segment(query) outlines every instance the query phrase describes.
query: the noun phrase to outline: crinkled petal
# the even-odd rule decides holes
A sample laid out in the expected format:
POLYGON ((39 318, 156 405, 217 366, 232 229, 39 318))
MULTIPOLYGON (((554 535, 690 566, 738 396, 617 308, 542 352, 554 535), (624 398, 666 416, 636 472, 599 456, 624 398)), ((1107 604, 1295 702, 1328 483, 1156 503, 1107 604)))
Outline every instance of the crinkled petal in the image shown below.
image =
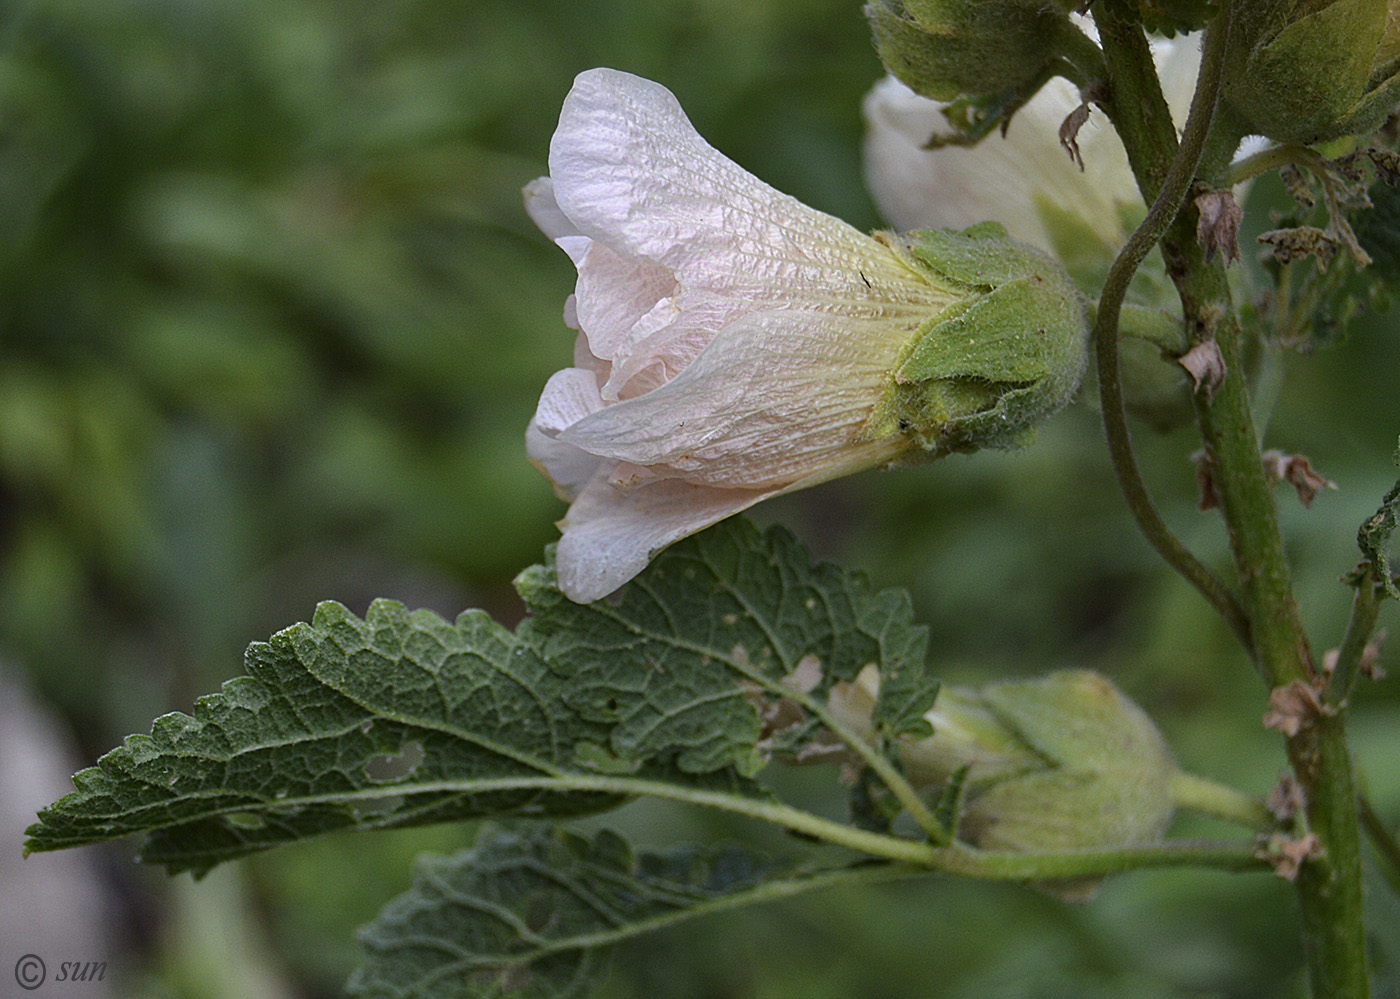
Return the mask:
POLYGON ((775 495, 777 491, 715 489, 677 480, 658 480, 628 489, 619 489, 600 475, 579 492, 563 524, 564 532, 557 549, 556 562, 560 589, 575 602, 589 602, 607 595, 637 575, 656 553, 672 543, 775 495))
POLYGON ((556 435, 591 414, 600 411, 604 405, 599 393, 596 373, 580 368, 566 368, 552 375, 541 394, 533 422, 544 432, 556 435))
POLYGON ((552 181, 550 177, 539 177, 527 184, 522 191, 525 209, 530 218, 545 235, 552 240, 582 235, 557 204, 552 181))
POLYGON ((806 298, 811 306, 861 314, 873 305, 906 298, 922 303, 925 289, 895 254, 852 227, 773 189, 718 152, 698 135, 669 91, 657 84, 616 70, 596 69, 580 74, 566 99, 550 150, 550 170, 558 205, 579 231, 628 259, 649 261, 673 272, 681 287, 678 309, 689 308, 692 297, 732 302, 736 310, 806 298))
POLYGON ((593 242, 585 256, 577 262, 579 274, 576 289, 577 313, 580 328, 588 338, 590 350, 598 357, 613 361, 626 356, 629 343, 646 336, 675 315, 676 309, 671 299, 677 291, 675 276, 668 269, 643 261, 635 261, 620 256, 601 243, 593 242), (649 320, 644 329, 638 333, 638 324, 649 320), (659 311, 661 318, 651 319, 659 311))
POLYGON ((541 431, 533 418, 526 428, 526 451, 531 463, 550 480, 558 497, 566 501, 572 501, 592 479, 596 477, 605 464, 611 463, 541 431))
POLYGON ((908 443, 900 441, 864 442, 860 438, 911 331, 892 325, 838 323, 819 313, 777 311, 750 315, 723 330, 690 366, 670 382, 642 396, 602 408, 561 432, 561 439, 600 456, 648 467, 653 474, 682 474, 693 481, 721 487, 770 489, 837 467, 841 474, 890 460, 908 443))
POLYGON ((601 408, 603 404, 598 391, 597 375, 591 370, 570 368, 555 373, 546 384, 535 414, 529 423, 526 433, 527 454, 532 463, 550 479, 561 498, 572 499, 598 471, 605 460, 558 439, 560 432, 601 408))

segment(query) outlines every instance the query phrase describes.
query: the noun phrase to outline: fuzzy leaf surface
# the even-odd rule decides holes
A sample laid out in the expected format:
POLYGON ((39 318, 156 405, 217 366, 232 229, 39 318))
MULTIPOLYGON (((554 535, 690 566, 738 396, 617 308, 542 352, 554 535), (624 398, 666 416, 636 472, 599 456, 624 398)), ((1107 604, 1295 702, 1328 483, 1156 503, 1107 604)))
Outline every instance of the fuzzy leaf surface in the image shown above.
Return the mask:
POLYGON ((532 615, 513 633, 474 609, 452 621, 378 600, 363 620, 334 602, 320 605, 310 624, 298 624, 248 648, 246 674, 196 703, 193 715, 171 714, 157 719, 150 735, 134 735, 74 779, 76 790, 43 811, 29 833, 28 850, 51 850, 146 832, 141 859, 198 874, 225 860, 295 840, 337 831, 382 829, 475 818, 559 818, 605 809, 661 785, 750 796, 764 793, 751 779, 779 742, 766 719, 780 706, 787 710, 783 751, 815 726, 808 709, 870 662, 886 676, 874 714, 879 738, 917 732, 937 690, 923 662, 926 639, 903 594, 873 591, 862 576, 811 561, 791 536, 735 520, 674 546, 621 593, 591 605, 573 604, 557 590, 551 558, 516 581, 532 615), (799 688, 807 708, 794 708, 799 688))

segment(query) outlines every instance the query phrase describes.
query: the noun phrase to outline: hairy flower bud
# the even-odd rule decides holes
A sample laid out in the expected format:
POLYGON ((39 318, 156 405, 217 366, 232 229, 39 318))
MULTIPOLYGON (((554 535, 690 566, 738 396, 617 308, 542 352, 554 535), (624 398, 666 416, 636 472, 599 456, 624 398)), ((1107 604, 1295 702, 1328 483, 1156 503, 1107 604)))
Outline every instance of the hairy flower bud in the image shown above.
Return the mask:
MULTIPOLYGON (((926 717, 935 732, 929 737, 900 744, 905 772, 916 789, 933 789, 963 770, 967 797, 959 829, 960 837, 983 849, 1014 852, 1043 852, 1152 843, 1161 837, 1173 813, 1172 779, 1178 770, 1164 741, 1149 717, 1103 676, 1089 671, 1071 669, 1033 680, 992 683, 978 690, 943 687, 926 717)), ((864 732, 878 691, 878 675, 871 667, 853 683, 832 692, 834 714, 864 732)), ((1068 897, 1084 897, 1096 881, 1055 882, 1053 889, 1068 897)))
POLYGON ((1017 2, 1013 0, 873 0, 865 6, 878 53, 889 71, 918 93, 943 101, 961 95, 989 95, 1019 89, 1039 80, 1053 60, 1064 54, 1056 41, 1072 28, 1067 11, 1052 3, 1017 2))
POLYGON ((868 236, 767 186, 703 142, 666 89, 626 73, 597 69, 580 75, 564 106, 550 152, 551 175, 526 187, 526 207, 541 229, 568 253, 580 271, 576 293, 565 306, 566 321, 579 330, 574 365, 550 378, 526 434, 529 454, 571 504, 556 557, 562 591, 579 602, 604 596, 637 574, 661 548, 762 500, 860 470, 975 449, 1023 444, 1039 422, 1071 399, 1086 364, 1087 330, 1081 300, 1064 272, 1045 254, 1009 239, 999 225, 976 226, 964 231, 868 236))
MULTIPOLYGON (((1018 111, 1007 133, 989 135, 976 145, 928 148, 928 137, 947 128, 946 104, 919 96, 897 79, 888 76, 873 88, 863 103, 867 124, 864 154, 866 177, 874 201, 891 223, 901 228, 969 225, 980 218, 1000 221, 1014 238, 1039 246, 1056 256, 1084 294, 1096 297, 1119 250, 1146 211, 1118 135, 1098 110, 1092 111, 1076 135, 1083 167, 1062 148, 1060 127, 1082 104, 1078 90, 1066 80, 1052 80, 1018 111)), ((1120 373, 1128 412, 1165 431, 1195 418, 1189 381, 1175 360, 1188 348, 1178 295, 1157 255, 1144 262, 1131 283, 1121 317, 1120 373)), ((1179 127, 1184 122, 1199 66, 1199 49, 1193 41, 1154 42, 1153 49, 1164 93, 1179 127)))
POLYGON ((1312 0, 1298 3, 1269 2, 1248 6, 1241 20, 1245 56, 1227 69, 1224 92, 1227 106, 1245 131, 1256 132, 1280 142, 1312 143, 1377 130, 1400 100, 1400 28, 1397 24, 1397 0, 1312 0))

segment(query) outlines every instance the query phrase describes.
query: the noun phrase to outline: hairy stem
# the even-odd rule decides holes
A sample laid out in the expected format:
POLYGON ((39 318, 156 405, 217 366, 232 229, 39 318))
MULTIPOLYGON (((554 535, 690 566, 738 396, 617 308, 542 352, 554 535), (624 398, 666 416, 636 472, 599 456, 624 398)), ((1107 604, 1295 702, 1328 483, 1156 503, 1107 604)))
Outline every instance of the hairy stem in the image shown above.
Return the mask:
MULTIPOLYGON (((1095 848, 1039 853, 986 852, 956 841, 944 846, 864 829, 830 819, 775 800, 625 776, 560 775, 436 781, 413 785, 415 793, 447 792, 476 794, 535 788, 557 791, 587 791, 656 798, 710 808, 772 824, 802 835, 874 857, 943 873, 979 879, 1020 881, 1109 875, 1150 868, 1189 866, 1235 871, 1260 871, 1269 869, 1249 842, 1171 841, 1138 846, 1095 848)), ((361 794, 332 796, 341 801, 361 794)))
MULTIPOLYGON (((1163 259, 1179 293, 1192 345, 1216 349, 1227 373, 1215 391, 1198 391, 1194 399, 1209 469, 1227 527, 1243 597, 1225 603, 1200 569, 1185 561, 1155 522, 1149 535, 1172 563, 1203 589, 1246 641, 1258 670, 1272 688, 1303 684, 1316 690, 1319 683, 1294 596, 1271 486, 1265 475, 1245 384, 1240 325, 1233 308, 1223 258, 1208 263, 1195 233, 1196 211, 1186 200, 1194 176, 1217 177, 1223 172, 1240 136, 1228 120, 1212 131, 1210 125, 1230 44, 1230 7, 1227 1, 1207 31, 1201 73, 1181 147, 1163 133, 1171 124, 1160 103, 1160 92, 1138 86, 1138 105, 1125 107, 1124 92, 1143 76, 1143 44, 1127 44, 1120 25, 1110 34, 1100 25, 1109 72, 1134 58, 1140 66, 1112 79, 1118 126, 1144 195, 1156 199, 1139 234, 1145 240, 1162 232, 1163 259), (1143 94, 1159 126, 1123 126, 1143 105, 1143 94), (1160 173, 1162 159, 1172 158, 1168 172, 1160 173), (1150 143, 1154 148, 1133 150, 1137 143, 1150 143)), ((1343 712, 1335 710, 1307 719, 1287 744, 1289 759, 1307 798, 1306 817, 1323 850, 1303 864, 1296 882, 1303 915, 1304 938, 1314 999, 1366 999, 1369 993, 1362 900, 1358 817, 1343 712)), ((1116 383, 1116 305, 1106 309, 1101 299, 1098 330, 1101 375, 1116 383)), ((1129 465, 1116 451, 1131 448, 1121 429, 1113 427, 1121 401, 1115 397, 1115 417, 1105 419, 1120 476, 1129 465)), ((1153 521, 1140 496, 1129 496, 1141 523, 1153 521)), ((1121 299, 1126 282, 1108 289, 1121 299)), ((1140 259, 1146 247, 1129 245, 1133 249, 1140 259)))
POLYGON ((1293 144, 1283 144, 1266 148, 1232 163, 1223 175, 1223 186, 1232 187, 1262 174, 1288 166, 1305 166, 1315 174, 1326 173, 1326 161, 1321 155, 1309 147, 1293 144))

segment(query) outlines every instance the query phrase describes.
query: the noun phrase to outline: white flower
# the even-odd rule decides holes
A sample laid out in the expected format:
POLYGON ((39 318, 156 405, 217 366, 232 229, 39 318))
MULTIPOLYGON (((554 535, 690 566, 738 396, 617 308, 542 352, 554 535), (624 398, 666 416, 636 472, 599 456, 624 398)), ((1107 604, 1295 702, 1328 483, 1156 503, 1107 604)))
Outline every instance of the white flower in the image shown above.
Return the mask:
MULTIPOLYGON (((896 377, 915 337, 950 305, 993 297, 932 273, 895 237, 870 237, 767 186, 705 143, 663 86, 618 71, 599 69, 580 74, 564 104, 550 150, 550 175, 526 187, 526 207, 540 228, 568 253, 579 271, 576 292, 565 306, 565 322, 579 330, 573 366, 550 378, 527 432, 528 453, 570 505, 556 559, 561 590, 577 602, 601 598, 634 576, 665 546, 769 497, 898 459, 907 452, 946 453, 938 417, 899 417, 909 405, 929 406, 928 398, 909 396, 928 376, 896 377)), ((1060 318, 1053 317, 1035 332, 1054 349, 1060 318)), ((1024 260, 1022 250, 1005 249, 997 264, 1024 260)), ((1025 273, 1021 270, 978 279, 991 285, 1025 273)), ((983 390, 983 416, 1000 404, 983 390)))
MULTIPOLYGON (((1120 246, 1145 210, 1118 135, 1096 108, 1077 136, 1085 167, 1083 172, 1059 144, 1059 126, 1081 102, 1075 86, 1060 77, 1049 82, 1014 116, 1004 137, 995 132, 973 147, 924 148, 931 136, 949 131, 943 103, 921 97, 893 77, 885 77, 868 94, 863 105, 867 126, 864 155, 867 185, 878 208, 895 228, 957 227, 988 219, 1002 222, 1012 237, 1051 250, 1057 249, 1054 228, 1061 218, 1074 217, 1086 224, 1111 251, 1120 246)), ((1165 96, 1180 128, 1190 101, 1199 64, 1199 49, 1193 40, 1184 39, 1154 47, 1165 96)))

